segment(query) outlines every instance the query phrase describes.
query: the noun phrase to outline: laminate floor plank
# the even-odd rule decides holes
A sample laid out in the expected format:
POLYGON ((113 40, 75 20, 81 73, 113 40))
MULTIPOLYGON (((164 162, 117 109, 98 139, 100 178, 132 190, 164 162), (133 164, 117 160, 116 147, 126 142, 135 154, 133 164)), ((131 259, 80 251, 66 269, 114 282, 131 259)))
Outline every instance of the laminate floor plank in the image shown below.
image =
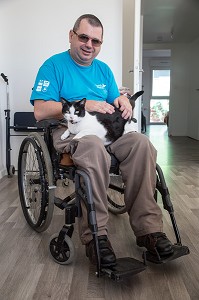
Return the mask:
MULTIPOLYGON (((158 163, 162 168, 170 194, 174 209, 176 219, 183 245, 187 245, 190 250, 190 254, 165 264, 157 264, 147 263, 146 270, 134 276, 127 278, 120 282, 115 282, 104 276, 99 278, 95 274, 96 268, 90 264, 85 254, 85 247, 80 243, 77 222, 72 239, 75 246, 75 259, 70 265, 58 265, 52 258, 49 251, 49 243, 53 234, 58 233, 64 224, 64 212, 55 206, 52 221, 48 229, 42 233, 35 232, 27 225, 20 206, 17 183, 17 175, 10 178, 5 177, 0 180, 0 300, 113 300, 199 300, 199 235, 198 231, 199 225, 199 141, 184 137, 168 137, 166 127, 151 126, 147 134, 158 151, 158 163)), ((132 257, 142 261, 143 249, 136 246, 136 240, 130 226, 127 214, 117 215, 110 214, 108 225, 109 236, 117 257, 132 257)), ((163 209, 164 230, 169 238, 175 243, 175 236, 169 214, 163 209)), ((57 182, 56 196, 63 198, 74 190, 74 184, 70 183, 63 188, 61 181, 57 182)), ((162 199, 158 195, 158 203, 163 210, 162 199)))

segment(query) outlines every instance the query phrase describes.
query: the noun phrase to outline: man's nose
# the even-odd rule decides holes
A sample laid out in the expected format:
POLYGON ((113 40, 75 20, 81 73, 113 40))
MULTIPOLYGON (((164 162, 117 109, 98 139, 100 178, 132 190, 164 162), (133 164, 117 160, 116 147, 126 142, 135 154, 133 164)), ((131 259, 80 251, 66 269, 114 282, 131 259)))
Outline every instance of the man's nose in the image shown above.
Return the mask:
POLYGON ((88 47, 92 47, 92 40, 90 38, 86 43, 87 48, 88 47))

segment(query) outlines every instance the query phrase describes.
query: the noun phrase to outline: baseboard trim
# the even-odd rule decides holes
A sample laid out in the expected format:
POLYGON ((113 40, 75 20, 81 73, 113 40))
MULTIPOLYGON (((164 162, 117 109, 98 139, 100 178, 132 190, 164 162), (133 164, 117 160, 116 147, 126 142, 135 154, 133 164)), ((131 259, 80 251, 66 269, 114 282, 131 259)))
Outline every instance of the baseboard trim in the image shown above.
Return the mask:
POLYGON ((3 169, 0 169, 0 179, 7 175, 7 172, 5 168, 1 168, 3 169))

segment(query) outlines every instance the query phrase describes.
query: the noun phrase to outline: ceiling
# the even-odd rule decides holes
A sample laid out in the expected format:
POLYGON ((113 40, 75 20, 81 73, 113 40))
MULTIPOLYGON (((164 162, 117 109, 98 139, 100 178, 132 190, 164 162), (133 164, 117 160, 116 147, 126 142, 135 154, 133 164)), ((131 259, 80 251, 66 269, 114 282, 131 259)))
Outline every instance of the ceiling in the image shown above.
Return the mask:
POLYGON ((142 0, 142 15, 144 16, 143 21, 143 44, 150 43, 178 43, 183 42, 187 43, 191 42, 196 39, 199 35, 199 0, 142 0))

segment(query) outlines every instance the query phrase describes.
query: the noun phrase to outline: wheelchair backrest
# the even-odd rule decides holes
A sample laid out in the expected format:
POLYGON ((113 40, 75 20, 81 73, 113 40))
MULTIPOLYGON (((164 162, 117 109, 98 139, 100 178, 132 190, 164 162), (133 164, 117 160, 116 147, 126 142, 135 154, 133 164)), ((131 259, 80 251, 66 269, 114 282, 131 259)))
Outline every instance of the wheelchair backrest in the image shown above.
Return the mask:
POLYGON ((14 131, 32 131, 36 129, 37 129, 36 124, 36 120, 33 112, 15 112, 14 115, 14 128, 13 126, 14 131))

